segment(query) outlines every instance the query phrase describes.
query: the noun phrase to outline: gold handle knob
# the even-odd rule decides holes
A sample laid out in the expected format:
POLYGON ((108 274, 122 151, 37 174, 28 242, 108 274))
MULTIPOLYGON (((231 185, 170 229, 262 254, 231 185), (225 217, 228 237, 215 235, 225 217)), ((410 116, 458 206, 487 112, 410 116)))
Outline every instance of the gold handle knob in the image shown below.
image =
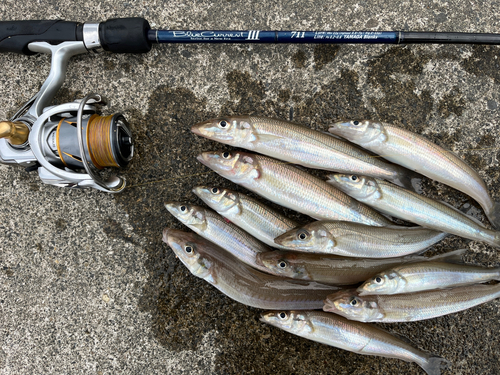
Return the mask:
POLYGON ((0 138, 5 138, 13 145, 21 145, 28 140, 29 132, 29 128, 23 122, 18 122, 2 121, 0 124, 0 138))

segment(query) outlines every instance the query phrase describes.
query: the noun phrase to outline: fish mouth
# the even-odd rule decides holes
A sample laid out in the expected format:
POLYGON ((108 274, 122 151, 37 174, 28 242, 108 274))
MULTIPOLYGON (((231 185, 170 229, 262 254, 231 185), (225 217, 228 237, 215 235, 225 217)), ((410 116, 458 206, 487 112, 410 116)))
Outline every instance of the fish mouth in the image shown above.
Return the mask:
POLYGON ((197 186, 193 188, 192 191, 194 194, 200 197, 204 192, 208 190, 208 187, 204 186, 197 186))
POLYGON ((337 308, 335 303, 334 300, 330 300, 330 298, 328 297, 322 302, 324 303, 323 307, 323 311, 328 312, 336 313, 340 313, 341 311, 337 308))
POLYGON ((344 119, 340 119, 342 120, 339 120, 330 125, 329 130, 329 132, 333 132, 333 131, 341 129, 350 127, 350 121, 344 119))
POLYGON ((199 154, 196 158, 199 162, 208 167, 209 167, 208 161, 205 154, 207 153, 201 153, 203 154, 199 154))
POLYGON ((209 120, 204 121, 194 124, 191 128, 191 132, 197 135, 201 136, 205 136, 205 132, 201 129, 203 129, 208 125, 210 125, 214 123, 214 121, 213 119, 209 119, 209 120))
POLYGON ((179 215, 180 212, 179 211, 177 207, 178 207, 180 203, 178 202, 169 202, 165 204, 165 207, 168 211, 172 215, 180 220, 179 215))
POLYGON ((283 234, 275 238, 274 239, 274 243, 284 246, 284 242, 285 242, 289 239, 291 239, 291 236, 290 236, 286 233, 283 234))
POLYGON ((328 179, 327 182, 333 185, 337 185, 340 181, 340 175, 336 174, 330 174, 325 177, 328 179))
POLYGON ((168 244, 168 238, 170 232, 171 234, 172 229, 167 227, 163 230, 162 241, 168 244))

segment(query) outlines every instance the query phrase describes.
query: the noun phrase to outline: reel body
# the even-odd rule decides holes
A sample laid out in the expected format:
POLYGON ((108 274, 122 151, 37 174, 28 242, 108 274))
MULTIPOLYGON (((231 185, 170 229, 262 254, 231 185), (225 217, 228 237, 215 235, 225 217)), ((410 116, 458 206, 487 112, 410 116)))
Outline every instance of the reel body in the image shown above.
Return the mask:
POLYGON ((34 52, 50 53, 52 57, 50 74, 39 92, 29 101, 8 121, 0 122, 0 163, 17 164, 29 170, 36 170, 44 183, 62 187, 83 188, 90 187, 107 192, 121 192, 125 186, 125 179, 112 175, 107 178, 101 177, 100 171, 106 168, 124 168, 133 157, 134 149, 131 131, 125 117, 119 113, 102 117, 98 111, 98 106, 105 105, 107 100, 96 94, 90 94, 80 100, 55 106, 48 105, 64 81, 68 59, 72 56, 87 51, 89 47, 83 42, 74 41, 53 45, 43 42, 29 43, 29 49, 34 52))

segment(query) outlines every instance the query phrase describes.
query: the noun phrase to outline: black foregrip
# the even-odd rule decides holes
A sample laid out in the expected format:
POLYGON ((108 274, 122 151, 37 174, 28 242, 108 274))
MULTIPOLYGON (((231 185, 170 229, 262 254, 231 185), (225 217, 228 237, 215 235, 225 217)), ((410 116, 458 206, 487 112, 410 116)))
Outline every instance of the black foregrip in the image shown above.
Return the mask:
POLYGON ((77 31, 78 23, 59 20, 31 20, 27 21, 0 21, 0 53, 5 52, 11 52, 29 55, 36 54, 28 49, 28 44, 32 42, 47 42, 51 44, 58 44, 65 41, 70 41, 81 40, 81 32, 79 40, 77 37, 77 31))
POLYGON ((148 21, 142 18, 122 18, 118 19, 110 19, 100 24, 99 29, 99 35, 101 44, 104 50, 117 53, 144 53, 150 51, 152 44, 148 38, 148 31, 151 29, 148 21))

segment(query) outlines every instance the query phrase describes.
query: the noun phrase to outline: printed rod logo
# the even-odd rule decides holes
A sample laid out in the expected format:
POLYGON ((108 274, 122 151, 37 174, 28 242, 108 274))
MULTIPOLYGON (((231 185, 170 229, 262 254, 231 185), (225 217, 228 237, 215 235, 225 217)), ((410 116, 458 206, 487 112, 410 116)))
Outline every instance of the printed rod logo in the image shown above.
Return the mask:
POLYGON ((249 36, 245 39, 248 40, 259 40, 259 35, 260 31, 256 30, 249 30, 248 35, 249 36))

